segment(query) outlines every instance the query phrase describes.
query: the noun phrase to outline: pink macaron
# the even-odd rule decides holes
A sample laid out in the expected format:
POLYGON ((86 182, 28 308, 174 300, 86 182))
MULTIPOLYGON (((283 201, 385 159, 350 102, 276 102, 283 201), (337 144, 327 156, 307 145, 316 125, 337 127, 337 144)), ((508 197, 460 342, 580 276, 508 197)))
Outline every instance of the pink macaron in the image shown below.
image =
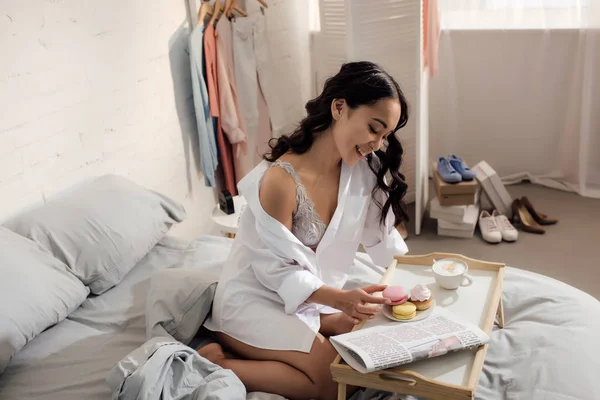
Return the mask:
POLYGON ((408 298, 408 294, 404 287, 400 286, 388 286, 382 293, 383 297, 388 299, 391 301, 391 305, 398 305, 402 304, 406 302, 408 298))

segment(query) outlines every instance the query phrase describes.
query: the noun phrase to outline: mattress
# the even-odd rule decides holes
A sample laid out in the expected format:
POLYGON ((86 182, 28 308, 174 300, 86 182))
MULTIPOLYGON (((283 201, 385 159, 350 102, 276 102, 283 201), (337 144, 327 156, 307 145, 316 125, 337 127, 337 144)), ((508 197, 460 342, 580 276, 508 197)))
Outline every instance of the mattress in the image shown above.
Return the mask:
MULTIPOLYGON (((104 400, 111 397, 110 390, 105 380, 108 372, 113 365, 146 341, 144 308, 150 277, 157 270, 167 268, 179 262, 192 262, 196 265, 226 257, 230 247, 231 240, 213 237, 202 237, 190 244, 167 236, 124 279, 119 285, 99 296, 91 296, 68 318, 39 335, 17 354, 0 378, 0 398, 4 400, 38 399, 51 400, 104 400)), ((477 393, 477 399, 570 399, 600 399, 600 343, 597 339, 600 331, 600 302, 575 288, 543 276, 507 267, 503 295, 505 314, 505 328, 494 330, 477 393)), ((359 253, 347 287, 357 287, 379 281, 383 270, 372 264, 366 255, 359 253)), ((356 394, 355 399, 384 398, 399 398, 379 392, 363 391, 356 394)), ((249 393, 248 400, 282 400, 280 396, 262 393, 249 393)))
MULTIPOLYGON (((600 302, 591 296, 562 282, 528 271, 507 267, 503 286, 504 328, 494 327, 475 397, 480 400, 600 400, 600 302)), ((396 396, 375 390, 364 390, 354 395, 351 400, 400 400, 405 396, 396 396)), ((363 254, 357 257, 367 260, 363 254)))
POLYGON ((4 400, 39 399, 49 400, 70 399, 106 400, 111 397, 110 389, 105 380, 108 372, 112 366, 130 352, 146 341, 144 307, 150 277, 154 271, 170 266, 182 259, 186 251, 187 244, 172 238, 165 238, 126 276, 120 284, 101 295, 88 297, 82 305, 66 319, 45 331, 29 343, 16 355, 0 378, 0 398, 4 400))

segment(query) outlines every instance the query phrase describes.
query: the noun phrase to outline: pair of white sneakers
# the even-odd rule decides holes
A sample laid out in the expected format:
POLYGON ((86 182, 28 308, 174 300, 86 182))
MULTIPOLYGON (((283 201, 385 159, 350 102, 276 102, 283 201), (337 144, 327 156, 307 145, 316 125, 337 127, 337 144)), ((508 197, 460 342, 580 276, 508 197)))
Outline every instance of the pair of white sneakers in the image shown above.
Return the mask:
POLYGON ((491 216, 488 211, 481 211, 479 218, 479 226, 483 239, 490 243, 499 243, 503 240, 510 242, 515 242, 518 238, 518 232, 510 222, 506 216, 501 214, 494 210, 491 216))

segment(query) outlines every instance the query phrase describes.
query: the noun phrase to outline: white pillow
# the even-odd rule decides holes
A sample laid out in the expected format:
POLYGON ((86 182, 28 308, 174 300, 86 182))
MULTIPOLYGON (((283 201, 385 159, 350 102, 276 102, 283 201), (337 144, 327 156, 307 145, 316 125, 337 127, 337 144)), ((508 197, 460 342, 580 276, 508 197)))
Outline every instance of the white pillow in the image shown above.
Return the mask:
POLYGON ((0 375, 13 356, 31 340, 47 328, 63 320, 83 302, 89 293, 88 289, 74 276, 69 272, 67 266, 42 249, 35 243, 4 228, 0 227, 0 375))
POLYGON ((119 283, 125 275, 165 236, 172 225, 183 220, 186 216, 184 207, 160 194, 142 187, 122 177, 111 175, 106 175, 64 194, 42 206, 8 221, 4 225, 15 232, 33 240, 68 266, 74 275, 78 277, 95 294, 101 294, 119 283))

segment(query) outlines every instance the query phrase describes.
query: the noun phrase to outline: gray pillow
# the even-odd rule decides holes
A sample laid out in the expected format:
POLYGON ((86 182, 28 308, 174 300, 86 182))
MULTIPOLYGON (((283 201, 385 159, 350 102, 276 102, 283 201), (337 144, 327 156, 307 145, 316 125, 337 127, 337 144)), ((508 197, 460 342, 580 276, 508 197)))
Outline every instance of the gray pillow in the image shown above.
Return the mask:
POLYGON ((88 289, 74 276, 69 272, 67 266, 42 249, 35 243, 0 226, 0 374, 2 373, 12 357, 37 335, 47 328, 63 320, 83 302, 89 293, 88 289))
POLYGON ((4 225, 15 232, 33 240, 68 266, 74 275, 78 277, 95 294, 101 294, 119 283, 127 272, 131 270, 166 234, 172 225, 183 220, 186 216, 184 208, 179 204, 153 191, 144 188, 122 177, 111 175, 107 175, 85 184, 48 202, 42 206, 8 221, 4 225))

